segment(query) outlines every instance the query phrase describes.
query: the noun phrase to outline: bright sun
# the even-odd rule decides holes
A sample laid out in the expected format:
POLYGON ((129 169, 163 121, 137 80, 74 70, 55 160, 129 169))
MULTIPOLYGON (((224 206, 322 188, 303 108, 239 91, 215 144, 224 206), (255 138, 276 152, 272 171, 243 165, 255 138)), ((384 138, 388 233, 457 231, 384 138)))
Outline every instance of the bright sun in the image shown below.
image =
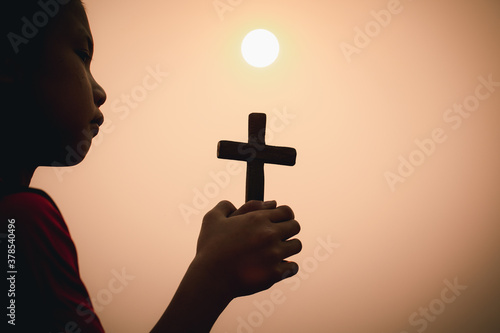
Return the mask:
POLYGON ((279 48, 280 48, 278 40, 274 34, 264 29, 256 29, 247 34, 242 43, 241 50, 242 48, 242 54, 247 63, 252 66, 260 68, 269 66, 276 60, 279 54, 279 48))

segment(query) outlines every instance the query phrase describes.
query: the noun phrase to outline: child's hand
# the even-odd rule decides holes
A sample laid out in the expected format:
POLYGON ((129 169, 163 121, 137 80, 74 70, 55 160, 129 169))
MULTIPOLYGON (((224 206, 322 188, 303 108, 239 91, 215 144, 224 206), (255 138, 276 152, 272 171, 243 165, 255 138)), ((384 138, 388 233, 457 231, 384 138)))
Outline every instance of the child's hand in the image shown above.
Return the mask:
POLYGON ((196 256, 189 267, 170 304, 151 332, 209 332, 216 319, 233 298, 252 294, 267 289, 277 282, 298 273, 297 263, 284 261, 284 259, 300 252, 302 246, 300 241, 296 239, 288 240, 300 231, 300 226, 294 219, 293 211, 288 206, 276 207, 276 202, 264 202, 250 201, 237 210, 231 203, 224 200, 205 215, 199 237, 196 256))
POLYGON ((288 257, 300 252, 302 247, 301 242, 297 239, 288 240, 300 231, 299 223, 294 220, 294 213, 288 206, 276 207, 276 202, 270 202, 266 203, 255 201, 248 202, 237 210, 230 202, 222 201, 205 215, 198 242, 196 260, 206 268, 212 279, 217 279, 226 286, 227 295, 232 298, 250 294, 267 289, 280 280, 292 276, 297 273, 298 267, 297 263, 284 261, 288 257))

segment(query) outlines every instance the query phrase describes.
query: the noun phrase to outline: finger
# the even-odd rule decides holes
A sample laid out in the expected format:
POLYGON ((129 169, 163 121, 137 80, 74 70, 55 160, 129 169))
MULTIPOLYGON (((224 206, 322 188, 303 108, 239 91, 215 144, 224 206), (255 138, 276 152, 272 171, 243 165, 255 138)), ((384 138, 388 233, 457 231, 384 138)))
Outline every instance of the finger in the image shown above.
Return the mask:
POLYGON ((292 240, 287 241, 282 244, 283 257, 281 258, 285 259, 291 256, 298 254, 302 249, 302 244, 300 240, 296 239, 292 239, 292 240))
POLYGON ((288 221, 279 223, 275 223, 273 226, 277 231, 280 236, 280 240, 284 241, 296 235, 300 232, 301 228, 300 224, 295 220, 290 220, 292 221, 288 221))
POLYGON ((282 263, 278 264, 277 271, 279 275, 280 280, 282 280, 293 276, 298 273, 299 268, 298 264, 294 262, 283 261, 282 263))
POLYGON ((295 217, 294 213, 290 207, 286 206, 281 206, 271 211, 270 212, 269 217, 272 222, 281 222, 291 220, 293 220, 295 217))
POLYGON ((277 205, 276 201, 269 201, 265 202, 252 200, 246 203, 241 207, 233 213, 232 212, 231 216, 236 216, 245 214, 253 211, 267 209, 275 209, 277 205))
POLYGON ((227 201, 221 201, 210 211, 205 215, 205 218, 209 217, 212 218, 225 218, 229 217, 232 213, 236 211, 235 207, 231 202, 227 201))

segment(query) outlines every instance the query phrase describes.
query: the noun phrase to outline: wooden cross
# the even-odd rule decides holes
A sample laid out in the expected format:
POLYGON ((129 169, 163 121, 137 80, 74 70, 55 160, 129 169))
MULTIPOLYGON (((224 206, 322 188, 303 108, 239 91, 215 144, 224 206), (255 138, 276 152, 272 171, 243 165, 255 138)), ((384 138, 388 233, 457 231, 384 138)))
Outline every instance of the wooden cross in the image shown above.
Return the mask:
POLYGON ((218 143, 217 158, 243 161, 247 161, 246 194, 246 202, 253 200, 263 201, 264 197, 264 163, 294 166, 296 161, 296 151, 294 148, 270 146, 265 144, 266 114, 260 113, 253 113, 249 115, 248 139, 248 143, 244 143, 229 141, 221 141, 218 143))

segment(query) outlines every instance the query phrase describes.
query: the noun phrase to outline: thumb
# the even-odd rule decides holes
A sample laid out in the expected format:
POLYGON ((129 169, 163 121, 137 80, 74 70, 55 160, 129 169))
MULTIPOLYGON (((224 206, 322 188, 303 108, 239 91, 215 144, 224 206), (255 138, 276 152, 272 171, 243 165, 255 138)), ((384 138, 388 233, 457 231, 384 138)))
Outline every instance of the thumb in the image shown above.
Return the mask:
POLYGON ((204 220, 208 220, 222 218, 226 218, 230 216, 236 211, 235 207, 231 202, 227 201, 220 201, 213 209, 206 213, 204 220))
POLYGON ((274 209, 278 206, 276 201, 267 201, 265 202, 252 200, 246 203, 237 210, 230 215, 232 216, 236 216, 245 214, 254 211, 268 209, 274 209))

